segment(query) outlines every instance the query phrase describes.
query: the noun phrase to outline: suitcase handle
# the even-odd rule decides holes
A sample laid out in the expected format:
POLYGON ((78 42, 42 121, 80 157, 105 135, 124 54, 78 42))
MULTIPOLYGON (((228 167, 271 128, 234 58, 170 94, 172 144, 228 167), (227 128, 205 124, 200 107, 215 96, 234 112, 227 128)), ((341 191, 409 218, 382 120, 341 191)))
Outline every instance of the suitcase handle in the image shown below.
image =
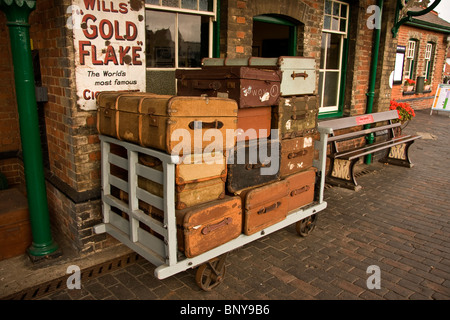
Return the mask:
POLYGON ((271 162, 270 161, 266 163, 250 164, 246 164, 245 169, 248 170, 257 169, 263 167, 270 166, 271 162))
POLYGON ((288 155, 288 159, 296 158, 297 157, 304 156, 308 153, 307 149, 304 149, 296 153, 291 153, 288 155))
POLYGON ((308 76, 308 73, 307 75, 306 71, 302 73, 295 73, 295 71, 294 70, 292 74, 291 75, 291 76, 294 80, 297 77, 303 77, 305 80, 308 76))
POLYGON ((219 81, 212 81, 204 80, 206 81, 195 80, 192 85, 194 89, 208 90, 208 89, 216 91, 220 89, 222 85, 219 81))
POLYGON ((202 129, 200 128, 213 129, 221 129, 223 126, 223 122, 219 121, 215 120, 217 121, 209 122, 210 123, 199 121, 193 121, 188 124, 190 125, 188 125, 191 130, 202 129))
POLYGON ((301 188, 291 191, 290 196, 293 197, 302 193, 309 191, 310 187, 311 186, 307 185, 301 188))
POLYGON ((301 120, 306 118, 306 113, 302 113, 304 114, 295 114, 291 115, 291 120, 301 120))
POLYGON ((263 214, 276 209, 281 206, 281 201, 279 201, 270 206, 262 208, 263 209, 258 210, 257 214, 263 214))
POLYGON ((219 228, 227 225, 233 222, 231 217, 227 217, 222 221, 216 224, 208 225, 204 228, 203 228, 201 232, 204 236, 205 235, 219 228))

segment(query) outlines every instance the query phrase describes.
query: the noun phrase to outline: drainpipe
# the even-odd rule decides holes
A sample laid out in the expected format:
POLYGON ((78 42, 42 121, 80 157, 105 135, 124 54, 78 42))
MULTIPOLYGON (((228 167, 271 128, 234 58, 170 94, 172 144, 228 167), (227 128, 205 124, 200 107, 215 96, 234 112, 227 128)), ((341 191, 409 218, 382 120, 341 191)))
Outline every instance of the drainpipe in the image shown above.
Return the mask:
POLYGON ((217 3, 216 12, 216 19, 214 27, 213 49, 213 57, 215 58, 219 58, 220 56, 220 28, 221 16, 220 18, 221 12, 221 1, 217 0, 216 5, 217 3))
POLYGON ((42 156, 35 89, 29 30, 28 18, 30 14, 36 7, 36 0, 0 0, 0 9, 6 14, 10 37, 12 56, 13 60, 16 94, 18 109, 26 185, 31 228, 33 241, 27 251, 33 261, 55 254, 58 250, 58 246, 53 240, 51 234, 42 156))
MULTIPOLYGON (((379 50, 381 31, 381 25, 380 28, 376 27, 374 34, 374 43, 370 74, 369 83, 369 89, 367 94, 368 98, 367 103, 366 114, 372 113, 375 93, 376 74, 379 50)), ((378 0, 377 4, 380 9, 380 15, 379 20, 381 23, 384 0, 378 0)), ((374 141, 374 134, 370 133, 366 138, 367 144, 372 144, 374 141)), ((372 161, 372 154, 366 155, 365 162, 366 164, 370 164, 372 161)), ((370 125, 365 125, 365 128, 368 129, 370 125)))

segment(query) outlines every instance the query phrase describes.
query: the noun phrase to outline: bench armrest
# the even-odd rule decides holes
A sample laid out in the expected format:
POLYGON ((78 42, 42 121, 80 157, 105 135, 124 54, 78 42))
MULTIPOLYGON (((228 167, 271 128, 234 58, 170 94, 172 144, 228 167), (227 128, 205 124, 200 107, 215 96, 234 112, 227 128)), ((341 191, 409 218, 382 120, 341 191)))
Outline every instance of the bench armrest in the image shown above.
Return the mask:
POLYGON ((319 125, 318 127, 318 131, 322 134, 328 134, 328 135, 333 133, 333 129, 330 127, 323 127, 319 125))

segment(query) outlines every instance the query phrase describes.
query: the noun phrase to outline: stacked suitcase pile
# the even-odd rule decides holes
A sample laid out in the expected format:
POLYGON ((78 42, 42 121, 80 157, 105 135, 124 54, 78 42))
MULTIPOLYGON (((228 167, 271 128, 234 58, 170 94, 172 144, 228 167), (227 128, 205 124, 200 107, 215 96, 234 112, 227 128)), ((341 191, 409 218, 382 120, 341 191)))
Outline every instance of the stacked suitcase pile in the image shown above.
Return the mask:
MULTIPOLYGON (((315 68, 313 59, 290 57, 281 57, 277 60, 252 58, 245 61, 217 59, 205 59, 202 70, 177 70, 178 96, 168 96, 135 92, 101 92, 97 99, 98 109, 98 133, 171 154, 180 154, 180 162, 176 165, 175 186, 175 202, 179 249, 188 257, 193 257, 236 238, 242 233, 250 235, 282 220, 292 211, 309 204, 314 200, 315 171, 312 167, 314 152, 314 136, 317 123, 317 97, 313 95, 315 84, 315 68), (219 132, 223 138, 221 151, 215 148, 211 154, 211 141, 203 139, 200 145, 194 139, 199 131, 204 135, 205 131, 219 132), (283 87, 284 83, 293 80, 308 80, 294 86, 307 89, 305 93, 290 92, 283 87), (308 70, 301 64, 301 70, 284 70, 284 63, 308 63, 308 70), (189 136, 173 140, 177 129, 183 129, 189 136), (279 166, 266 160, 277 150, 279 166), (278 169, 268 174, 261 174, 262 170, 272 167, 278 169), (248 153, 257 152, 257 159, 249 159, 248 153), (236 132, 236 136, 230 139, 228 132, 236 132)), ((162 198, 163 186, 139 176, 138 187, 162 198)), ((162 171, 160 160, 140 153, 138 163, 162 171)), ((156 219, 163 220, 164 213, 140 201, 139 208, 156 219)), ((111 173, 126 181, 127 173, 112 167, 111 173)), ((112 147, 111 152, 126 158, 126 150, 112 147)), ((117 189, 120 199, 127 201, 129 195, 117 189)))
POLYGON ((232 161, 228 161, 227 192, 242 197, 243 217, 243 233, 250 235, 284 219, 291 212, 313 202, 316 173, 313 163, 318 111, 318 97, 314 94, 316 81, 315 60, 311 58, 295 57, 263 58, 252 57, 245 59, 203 59, 202 70, 180 70, 176 71, 178 95, 185 96, 205 95, 213 97, 227 97, 235 99, 238 103, 238 134, 250 129, 263 133, 267 130, 267 134, 256 134, 252 131, 238 141, 232 152, 232 161), (267 153, 269 159, 274 148, 278 148, 279 158, 278 170, 271 174, 262 174, 261 167, 270 168, 272 164, 264 161, 264 157, 267 153), (258 162, 252 161, 249 155, 255 148, 258 152, 258 162), (240 153, 245 154, 246 163, 236 163, 240 153), (261 144, 265 144, 265 148, 261 148, 261 144))

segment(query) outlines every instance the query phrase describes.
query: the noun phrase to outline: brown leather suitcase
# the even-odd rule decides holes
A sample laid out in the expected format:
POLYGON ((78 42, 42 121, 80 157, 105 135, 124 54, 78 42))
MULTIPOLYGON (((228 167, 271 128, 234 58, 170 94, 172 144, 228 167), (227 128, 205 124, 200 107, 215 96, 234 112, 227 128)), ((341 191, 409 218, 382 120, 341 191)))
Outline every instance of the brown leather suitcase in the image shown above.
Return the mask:
POLYGON ((200 153, 207 147, 217 150, 224 150, 232 148, 236 142, 236 137, 227 137, 227 130, 236 131, 238 104, 232 99, 212 97, 187 97, 163 95, 158 95, 150 93, 101 92, 97 98, 98 109, 97 122, 97 128, 100 134, 112 136, 116 138, 148 147, 179 155, 194 153, 200 153), (219 138, 215 148, 211 147, 213 143, 208 139, 202 139, 207 129, 210 136, 219 138))
POLYGON ((286 180, 281 180, 256 188, 244 190, 239 194, 243 200, 244 215, 243 226, 243 232, 247 235, 253 234, 286 218, 288 210, 288 184, 286 180))
POLYGON ((260 107, 258 108, 247 108, 238 110, 237 135, 237 141, 251 140, 261 138, 266 138, 270 136, 271 124, 271 107, 260 107))
POLYGON ((278 129, 279 139, 288 139, 308 135, 314 133, 317 127, 318 109, 318 99, 316 95, 303 95, 305 96, 280 97, 278 105, 273 107, 272 122, 272 129, 278 129))
MULTIPOLYGON (((237 196, 227 196, 223 199, 210 202, 186 209, 182 210, 176 210, 177 238, 178 247, 189 259, 228 242, 238 237, 242 232, 242 209, 241 198, 237 196)), ((141 207, 146 213, 150 214, 156 219, 162 221, 163 217, 163 212, 147 205, 141 202, 141 207)))
POLYGON ((236 193, 244 189, 251 187, 255 187, 279 180, 280 179, 279 162, 280 142, 277 140, 256 140, 242 141, 237 144, 232 151, 233 153, 228 157, 227 180, 227 190, 231 193, 236 193), (262 144, 266 151, 263 152, 262 144), (276 150, 276 155, 272 150, 276 150))
POLYGON ((309 168, 313 165, 314 151, 314 135, 309 135, 307 136, 281 140, 280 165, 280 177, 283 178, 290 175, 298 172, 303 171, 309 168))
POLYGON ((289 193, 288 199, 288 212, 298 209, 313 202, 314 200, 314 196, 316 173, 316 168, 312 167, 307 170, 302 172, 297 173, 284 179, 288 182, 289 193))
POLYGON ((177 86, 177 94, 183 96, 194 96, 207 95, 213 97, 225 97, 236 100, 240 108, 246 108, 267 106, 271 106, 277 104, 279 99, 281 76, 280 71, 276 70, 263 69, 240 66, 218 66, 214 67, 204 68, 200 70, 176 70, 177 86))
POLYGON ((16 188, 12 188, 0 191, 0 261, 6 259, 14 257, 25 253, 27 248, 31 245, 32 241, 31 227, 30 225, 28 205, 26 197, 16 188))

